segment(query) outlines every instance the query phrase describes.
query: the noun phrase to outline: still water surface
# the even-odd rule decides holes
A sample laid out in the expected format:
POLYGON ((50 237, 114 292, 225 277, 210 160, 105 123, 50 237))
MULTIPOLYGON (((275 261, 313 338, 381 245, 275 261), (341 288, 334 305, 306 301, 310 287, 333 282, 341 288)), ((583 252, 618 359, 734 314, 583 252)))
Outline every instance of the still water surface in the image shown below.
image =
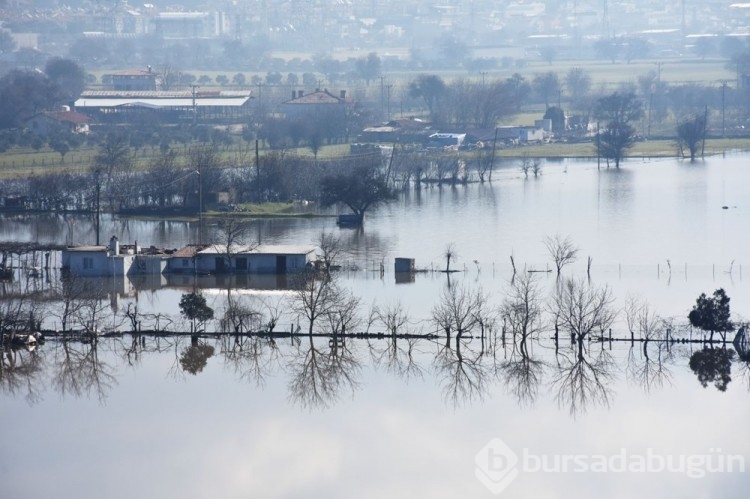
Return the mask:
MULTIPOLYGON (((338 348, 326 339, 234 342, 232 337, 205 341, 214 352, 194 375, 180 361, 191 340, 151 339, 134 346, 130 338, 103 340, 96 346, 50 342, 33 352, 7 354, 0 404, 3 419, 0 479, 5 497, 492 497, 474 475, 476 453, 493 438, 501 438, 518 454, 615 455, 625 448, 629 454, 708 454, 711 448, 750 459, 750 379, 746 362, 731 354, 731 379, 721 392, 711 381, 704 388, 688 364, 700 345, 650 346, 646 352, 627 343, 587 344, 584 357, 593 368, 582 368, 575 348, 564 343, 557 354, 546 334, 529 346, 532 363, 522 361, 510 342, 482 345, 478 338, 451 345, 431 340, 353 340, 338 348)), ((368 216, 364 231, 337 230, 331 218, 256 222, 253 237, 265 243, 313 243, 322 231, 336 231, 346 243, 345 260, 360 269, 343 272, 343 283, 362 299, 364 314, 373 302, 384 306, 402 303, 415 330, 431 332, 430 312, 447 283, 443 273, 418 274, 413 283, 396 284, 392 269, 393 256, 414 257, 419 268, 442 267, 444 247, 454 242, 461 273, 452 277, 453 284, 485 290, 498 305, 508 285, 511 253, 519 267, 542 269, 549 265, 542 239, 551 234, 569 235, 581 249, 581 258, 566 273, 585 277, 586 257, 593 257, 592 282, 612 287, 621 308, 627 295, 640 295, 660 314, 682 322, 698 294, 725 287, 736 315, 749 316, 750 288, 742 275, 750 247, 747 210, 748 157, 739 155, 692 164, 670 160, 627 163, 621 171, 598 171, 592 162, 546 163, 541 178, 524 179, 512 168, 500 171, 492 185, 433 188, 403 196, 399 201, 368 216)), ((701 479, 678 473, 521 473, 502 495, 509 497, 746 497, 748 473, 712 473, 701 479)), ((5 216, 0 227, 0 239, 92 243, 91 222, 84 218, 26 219, 5 216)), ((175 248, 198 239, 195 226, 181 223, 110 220, 102 234, 117 234, 121 241, 175 248)), ((179 286, 145 290, 122 285, 118 309, 136 301, 146 310, 178 315, 179 286)), ((287 291, 251 289, 236 293, 285 303, 287 291)), ((211 287, 204 291, 214 309, 221 310, 227 291, 211 287)), ((554 286, 554 276, 539 276, 546 293, 554 286)), ((297 319, 286 316, 282 329, 297 319)))

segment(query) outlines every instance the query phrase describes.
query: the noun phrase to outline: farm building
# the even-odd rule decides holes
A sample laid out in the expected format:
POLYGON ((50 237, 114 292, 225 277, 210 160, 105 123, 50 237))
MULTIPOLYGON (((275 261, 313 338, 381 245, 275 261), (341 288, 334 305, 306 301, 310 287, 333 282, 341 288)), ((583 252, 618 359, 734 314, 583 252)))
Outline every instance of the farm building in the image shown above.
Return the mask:
POLYGON ((227 273, 275 273, 280 274, 304 270, 316 260, 316 246, 275 245, 245 246, 235 246, 228 249, 219 245, 213 245, 195 253, 195 265, 197 272, 202 274, 227 273))
POLYGON ((84 91, 74 104, 76 110, 93 117, 100 123, 154 122, 161 123, 220 122, 247 118, 250 114, 251 91, 238 91, 218 90, 211 91, 84 91))

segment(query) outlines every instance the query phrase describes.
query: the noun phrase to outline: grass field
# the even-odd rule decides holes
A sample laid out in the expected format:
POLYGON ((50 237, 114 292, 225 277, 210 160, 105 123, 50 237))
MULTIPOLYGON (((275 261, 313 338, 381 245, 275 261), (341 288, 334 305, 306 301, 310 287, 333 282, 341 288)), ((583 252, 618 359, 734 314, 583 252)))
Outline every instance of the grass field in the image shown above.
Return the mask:
MULTIPOLYGON (((96 152, 94 148, 85 148, 67 153, 64 164, 60 162, 60 154, 48 151, 22 150, 15 148, 0 155, 0 179, 17 178, 53 173, 88 171, 92 159, 96 152)), ((558 157, 562 158, 595 157, 596 153, 593 142, 585 143, 554 143, 522 146, 496 150, 496 155, 500 158, 510 158, 526 156, 535 157, 558 157)), ((676 157, 677 147, 673 139, 639 141, 628 154, 629 157, 676 157)), ((750 151, 750 138, 734 138, 730 139, 708 139, 705 145, 705 154, 709 155, 732 151, 750 151)), ((318 155, 318 161, 326 161, 348 154, 350 145, 341 144, 322 147, 318 155)), ((281 215, 290 207, 280 202, 280 206, 249 207, 250 211, 267 216, 281 215)), ((136 157, 136 168, 145 168, 150 160, 156 152, 146 148, 136 157)), ((288 152, 311 158, 314 156, 309 148, 299 148, 288 152)), ((232 159, 236 158, 236 153, 231 148, 222 152, 223 158, 232 164, 232 159)))
MULTIPOLYGON (((672 84, 694 83, 704 85, 719 85, 722 80, 733 82, 737 76, 735 72, 727 66, 727 60, 718 58, 676 58, 655 60, 636 60, 630 63, 619 61, 614 64, 608 61, 594 60, 568 60, 554 61, 550 64, 540 61, 531 61, 521 67, 501 68, 490 68, 483 72, 486 80, 506 79, 516 72, 531 80, 535 74, 553 71, 563 78, 569 69, 575 67, 583 69, 590 74, 594 89, 612 90, 624 82, 637 82, 637 77, 650 72, 658 73, 662 81, 672 84)), ((480 78, 478 73, 461 69, 451 70, 390 70, 386 67, 382 73, 390 85, 404 86, 420 73, 431 73, 438 74, 447 81, 459 78, 480 78)), ((269 71, 220 71, 197 68, 185 68, 180 71, 196 76, 207 75, 213 80, 220 74, 227 76, 231 84, 232 77, 238 73, 245 74, 246 82, 245 88, 257 91, 258 87, 249 83, 251 79, 255 75, 265 78, 269 71)), ((311 58, 311 54, 285 52, 271 55, 289 60, 296 57, 311 58)), ((335 55, 337 59, 344 60, 348 57, 366 57, 367 53, 348 52, 335 55)), ((102 76, 113 70, 90 70, 100 83, 102 76)), ((324 87, 352 86, 344 83, 332 84, 323 80, 324 87)), ((300 77, 303 71, 292 71, 284 70, 280 73, 285 77, 290 71, 300 77)), ((292 88, 284 83, 279 88, 292 88)), ((299 83, 295 89, 304 87, 299 83)), ((319 72, 315 72, 319 77, 324 78, 319 72)), ((364 86, 363 82, 356 85, 364 86)), ((222 88, 217 86, 208 88, 222 88)), ((289 93, 285 90, 284 95, 289 93)))

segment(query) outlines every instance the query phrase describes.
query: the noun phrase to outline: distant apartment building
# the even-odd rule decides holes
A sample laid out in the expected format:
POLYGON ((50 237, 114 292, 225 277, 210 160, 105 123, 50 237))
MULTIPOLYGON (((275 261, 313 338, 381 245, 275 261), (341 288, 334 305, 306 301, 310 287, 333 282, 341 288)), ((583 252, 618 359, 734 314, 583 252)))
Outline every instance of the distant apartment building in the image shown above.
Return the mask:
POLYGON ((157 91, 161 86, 162 81, 160 74, 155 72, 149 67, 145 70, 134 69, 117 72, 106 76, 111 77, 112 86, 115 91, 157 91))

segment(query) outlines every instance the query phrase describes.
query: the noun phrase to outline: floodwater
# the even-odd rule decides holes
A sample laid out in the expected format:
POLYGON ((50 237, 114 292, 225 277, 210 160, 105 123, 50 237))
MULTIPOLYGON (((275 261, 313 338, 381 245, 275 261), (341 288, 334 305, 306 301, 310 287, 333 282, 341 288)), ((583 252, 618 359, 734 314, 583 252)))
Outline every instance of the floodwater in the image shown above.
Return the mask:
MULTIPOLYGON (((0 477, 4 497, 492 497, 476 474, 506 486, 503 497, 745 497, 748 478, 729 455, 750 460, 750 374, 746 352, 691 344, 586 342, 581 350, 562 339, 556 349, 549 329, 528 344, 525 358, 509 336, 503 339, 498 327, 488 338, 440 339, 301 339, 205 338, 192 345, 189 338, 107 338, 96 345, 51 341, 33 351, 8 352, 4 358, 0 406, 3 419, 0 477), (499 438, 518 456, 517 478, 496 443, 489 454, 485 445, 499 438), (607 457, 608 471, 574 468, 573 455, 588 463, 607 457), (643 455, 650 473, 629 466, 622 473, 615 457, 632 463, 643 455), (674 471, 659 471, 659 457, 670 458, 674 471), (705 472, 726 467, 734 462, 734 472, 705 472), (568 470, 552 469, 570 457, 568 470)), ((253 239, 267 243, 313 243, 323 230, 334 232, 345 241, 340 283, 361 300, 362 330, 372 304, 385 308, 402 305, 410 332, 437 332, 429 316, 449 284, 446 274, 427 271, 399 284, 393 272, 393 257, 413 257, 421 270, 443 268, 445 247, 453 243, 457 256, 450 286, 486 292, 493 307, 501 304, 512 275, 510 255, 519 269, 545 270, 551 265, 542 239, 553 234, 568 236, 580 249, 579 259, 563 273, 585 279, 588 256, 592 258, 591 283, 611 288, 620 309, 628 296, 637 296, 681 330, 698 294, 725 288, 736 320, 749 316, 747 187, 750 177, 745 154, 692 163, 668 160, 626 163, 621 170, 597 170, 595 162, 547 162, 540 178, 525 179, 512 166, 496 172, 493 184, 427 188, 368 215, 363 231, 339 230, 331 218, 263 221, 254 225, 253 239)), ((180 294, 192 289, 193 282, 178 283, 105 280, 114 311, 136 303, 141 311, 177 316, 180 294)), ((0 227, 0 239, 92 243, 90 221, 82 217, 31 219, 5 216, 0 227)), ((198 239, 195 224, 107 220, 102 239, 115 234, 122 241, 175 248, 198 239)), ((288 310, 294 295, 281 285, 247 284, 231 291, 236 299, 283 309, 279 330, 293 329, 303 319, 288 310)), ((227 285, 209 279, 198 283, 218 316, 226 303, 227 285)), ((538 273, 544 302, 556 283, 553 273, 538 273)), ((622 313, 612 335, 627 337, 622 313)))

